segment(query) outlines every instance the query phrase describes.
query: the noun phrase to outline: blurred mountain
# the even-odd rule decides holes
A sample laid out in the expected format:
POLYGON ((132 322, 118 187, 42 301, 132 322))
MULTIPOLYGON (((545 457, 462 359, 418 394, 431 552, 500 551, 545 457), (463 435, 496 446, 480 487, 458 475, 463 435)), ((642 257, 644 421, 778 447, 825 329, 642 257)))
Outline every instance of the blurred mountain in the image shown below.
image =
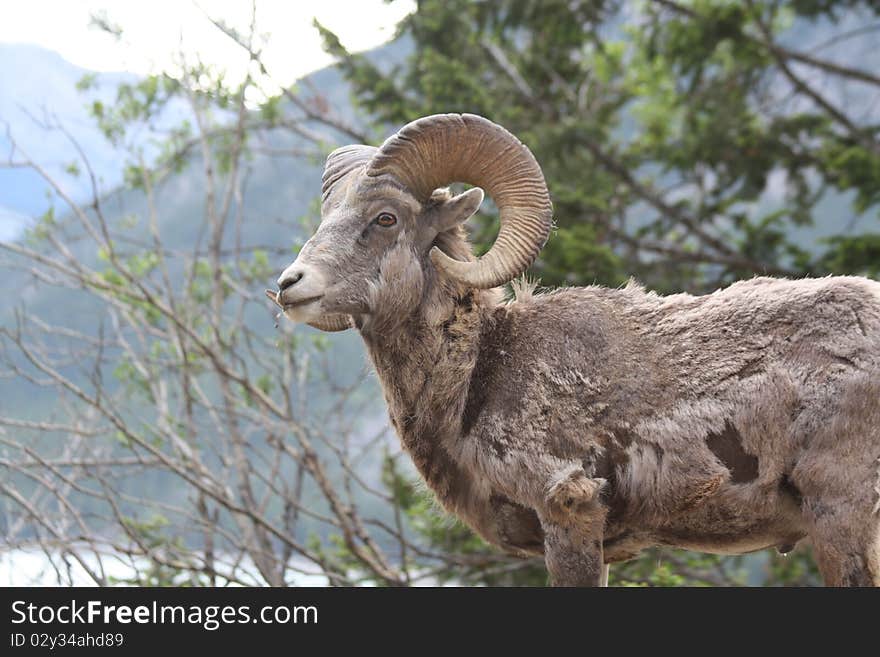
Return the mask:
MULTIPOLYGON (((59 55, 29 46, 4 46, 0 54, 0 81, 9 79, 9 85, 0 85, 0 113, 13 117, 15 139, 23 144, 31 158, 63 178, 73 198, 91 198, 85 182, 63 172, 74 153, 64 150, 65 138, 47 134, 27 116, 41 103, 54 109, 88 155, 108 192, 102 199, 104 213, 120 239, 141 242, 147 230, 148 202, 142 191, 111 186, 120 182, 123 160, 98 131, 85 110, 86 97, 76 90, 76 83, 87 72, 64 61, 59 55), (20 75, 24 69, 45 71, 45 81, 33 82, 44 74, 20 75)), ((279 130, 265 137, 262 146, 271 146, 272 154, 261 153, 258 147, 245 161, 241 245, 277 250, 270 257, 271 266, 279 272, 292 260, 296 243, 304 238, 297 220, 315 212, 313 203, 320 195, 323 158, 314 145, 287 131, 279 130), (316 151, 318 158, 278 157, 275 153, 289 149, 316 151)), ((21 271, 6 269, 0 276, 0 324, 10 325, 13 311, 23 303, 29 313, 49 322, 94 335, 105 318, 101 304, 87 292, 43 285, 21 271)), ((205 201, 201 159, 195 156, 179 173, 166 178, 154 188, 160 238, 170 251, 191 251, 199 236, 205 201)), ((41 214, 49 206, 43 181, 25 169, 0 169, 0 240, 13 238, 28 218, 41 214)), ((311 74, 297 84, 303 96, 328 107, 338 117, 354 125, 359 125, 348 85, 337 70, 328 67, 311 74)), ((30 416, 45 416, 51 405, 51 393, 14 380, 0 380, 0 413, 13 408, 30 416)), ((96 267, 98 255, 91 239, 80 240, 81 229, 62 207, 57 208, 66 244, 83 264, 96 267)), ((362 348, 355 336, 339 335, 334 348, 340 355, 338 377, 358 376, 365 368, 362 348)), ((411 49, 408 43, 399 41, 376 49, 369 54, 384 66, 400 60, 411 49)), ((112 102, 115 84, 133 79, 130 75, 100 75, 98 93, 112 102)), ((314 128, 328 137, 327 150, 352 140, 315 124, 314 128)), ((275 330, 270 310, 252 319, 268 333, 275 330)), ((260 299, 264 288, 274 285, 274 275, 253 292, 260 299)))
MULTIPOLYGON (((138 76, 128 73, 95 73, 73 65, 57 53, 32 44, 0 43, 0 160, 21 159, 22 153, 44 168, 75 201, 85 201, 92 193, 87 176, 71 175, 67 168, 78 160, 77 145, 87 154, 102 191, 110 191, 122 182, 119 152, 104 138, 87 109, 94 102, 113 103, 118 84, 137 82, 138 76), (77 89, 77 84, 87 75, 94 80, 87 94, 77 89), (19 151, 13 151, 13 142, 19 151)), ((48 186, 40 175, 32 169, 0 169, 0 239, 8 239, 19 234, 30 218, 43 214, 53 204, 48 186)), ((183 113, 182 104, 165 110, 158 123, 164 126, 180 119, 183 113)), ((134 142, 146 144, 150 135, 133 135, 134 142)))
MULTIPOLYGON (((45 124, 61 123, 89 155, 98 174, 110 185, 117 185, 121 178, 118 163, 114 161, 112 148, 103 137, 87 113, 86 107, 87 99, 76 89, 76 84, 88 72, 64 60, 59 54, 31 44, 0 44, 0 123, 4 128, 0 133, 0 153, 5 161, 11 152, 11 137, 23 153, 46 168, 74 198, 81 199, 87 194, 86 182, 65 173, 66 166, 76 158, 75 147, 60 130, 46 130, 45 124)), ((0 239, 7 239, 21 227, 27 215, 38 216, 49 207, 48 187, 36 172, 25 169, 0 169, 0 204, 5 210, 0 216, 0 239)), ((132 75, 108 73, 97 75, 95 93, 98 98, 110 100, 118 83, 135 79, 132 75)))
MULTIPOLYGON (((122 156, 98 129, 88 110, 94 101, 113 104, 118 84, 137 82, 137 76, 129 73, 95 73, 69 63, 57 53, 31 44, 0 44, 0 162, 10 158, 13 139, 22 152, 45 169, 74 200, 82 202, 92 197, 88 177, 68 173, 68 166, 78 159, 73 139, 87 155, 98 179, 102 193, 110 192, 122 183, 122 156), (78 90, 76 84, 87 75, 94 80, 87 94, 78 90), (46 128, 48 124, 64 126, 64 130, 46 128)), ((0 169, 0 239, 14 239, 30 220, 43 214, 53 202, 48 187, 40 175, 29 169, 0 169)), ((305 206, 284 206, 290 195, 288 187, 305 179, 302 173, 316 170, 314 164, 290 158, 282 165, 265 158, 253 164, 252 186, 271 191, 268 202, 296 213, 305 211, 305 206)), ((328 67, 305 77, 298 84, 304 97, 318 98, 340 118, 348 122, 356 122, 350 88, 334 68, 328 67)), ((400 40, 375 49, 368 54, 382 69, 401 59, 412 48, 408 40, 400 40)), ((182 102, 167 108, 156 123, 159 129, 179 124, 188 114, 182 102)), ((142 134, 128 135, 129 140, 146 149, 148 157, 159 148, 150 142, 156 134, 146 131, 142 134)), ((163 215, 171 226, 190 223, 175 216, 163 215)), ((292 147, 292 143, 286 135, 279 135, 280 141, 292 147)), ((187 188, 197 194, 198 185, 187 188)), ((57 211, 65 213, 55 200, 57 211)), ((310 191, 321 188, 311 185, 310 191)))

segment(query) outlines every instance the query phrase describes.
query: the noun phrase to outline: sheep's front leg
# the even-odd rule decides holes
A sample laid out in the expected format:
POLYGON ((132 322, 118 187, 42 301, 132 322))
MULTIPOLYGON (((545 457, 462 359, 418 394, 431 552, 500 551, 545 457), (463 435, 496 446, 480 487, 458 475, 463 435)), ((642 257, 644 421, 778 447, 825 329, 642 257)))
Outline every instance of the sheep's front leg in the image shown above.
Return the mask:
POLYGON ((607 571, 604 564, 602 545, 606 510, 598 497, 605 480, 588 478, 581 468, 563 474, 549 485, 541 515, 541 520, 545 536, 545 561, 553 586, 601 586, 607 583, 607 571))
POLYGON ((564 527, 556 525, 545 526, 545 561, 553 586, 568 587, 593 587, 603 585, 604 568, 601 539, 588 532, 583 532, 574 527, 564 527))

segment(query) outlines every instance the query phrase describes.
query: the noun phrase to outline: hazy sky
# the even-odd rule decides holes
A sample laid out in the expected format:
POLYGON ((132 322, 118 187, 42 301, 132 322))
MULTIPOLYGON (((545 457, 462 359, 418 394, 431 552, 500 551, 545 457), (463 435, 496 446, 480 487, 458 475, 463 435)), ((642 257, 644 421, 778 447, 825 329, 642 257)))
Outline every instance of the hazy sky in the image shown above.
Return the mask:
MULTIPOLYGON (((242 29, 249 24, 251 3, 244 0, 115 0, 0 0, 0 42, 23 42, 36 44, 58 52, 67 60, 81 67, 102 71, 154 72, 171 66, 171 55, 182 43, 185 53, 198 52, 202 60, 223 68, 234 78, 243 74, 247 57, 207 20, 206 14, 242 29), (121 43, 89 25, 91 13, 103 12, 124 31, 121 43)), ((320 46, 320 40, 312 24, 313 17, 338 34, 343 44, 352 51, 370 48, 389 39, 398 20, 414 9, 414 0, 397 0, 390 4, 380 0, 259 0, 257 4, 257 31, 269 35, 264 60, 273 76, 280 84, 288 84, 305 74, 331 62, 320 46)))

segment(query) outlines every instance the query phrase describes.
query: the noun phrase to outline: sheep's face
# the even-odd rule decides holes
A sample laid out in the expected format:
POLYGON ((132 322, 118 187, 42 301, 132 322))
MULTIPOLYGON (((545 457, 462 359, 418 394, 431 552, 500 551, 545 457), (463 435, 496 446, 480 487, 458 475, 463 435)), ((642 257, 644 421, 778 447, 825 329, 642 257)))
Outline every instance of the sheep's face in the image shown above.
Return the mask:
POLYGON ((376 314, 403 317, 414 310, 422 298, 426 279, 434 274, 432 261, 427 255, 441 233, 454 229, 476 211, 483 199, 482 189, 475 188, 457 196, 438 191, 427 202, 420 201, 397 181, 386 176, 369 177, 356 170, 336 181, 324 197, 321 222, 316 232, 302 248, 297 258, 279 277, 276 301, 289 319, 325 328, 335 324, 335 330, 349 326, 351 322, 338 320, 354 316, 362 327, 376 314))
POLYGON ((290 319, 328 330, 339 330, 356 325, 367 331, 392 328, 422 303, 434 310, 428 321, 437 321, 445 309, 442 299, 466 289, 490 289, 511 280, 528 268, 548 237, 552 224, 552 206, 541 169, 528 148, 501 126, 471 114, 437 114, 412 121, 378 147, 350 144, 328 154, 322 178, 322 221, 315 235, 305 244, 298 257, 278 278, 279 292, 266 291, 290 319), (499 234, 489 251, 475 262, 459 227, 480 206, 483 196, 483 186, 498 206, 499 234), (456 197, 437 189, 454 182, 472 183, 474 188, 456 197))

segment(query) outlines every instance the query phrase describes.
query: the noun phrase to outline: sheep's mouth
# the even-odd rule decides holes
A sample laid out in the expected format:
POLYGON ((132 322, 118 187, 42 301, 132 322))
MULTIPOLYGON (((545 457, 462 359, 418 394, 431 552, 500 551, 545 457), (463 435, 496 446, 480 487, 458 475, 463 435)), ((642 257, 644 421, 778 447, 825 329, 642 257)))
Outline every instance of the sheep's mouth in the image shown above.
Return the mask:
POLYGON ((316 295, 318 296, 309 297, 295 302, 289 303, 283 303, 279 304, 285 312, 289 310, 307 305, 315 302, 320 300, 323 295, 316 295))
POLYGON ((267 298, 268 298, 284 311, 286 311, 313 303, 321 299, 324 295, 318 295, 306 298, 293 302, 281 302, 281 291, 266 290, 265 293, 267 298))

